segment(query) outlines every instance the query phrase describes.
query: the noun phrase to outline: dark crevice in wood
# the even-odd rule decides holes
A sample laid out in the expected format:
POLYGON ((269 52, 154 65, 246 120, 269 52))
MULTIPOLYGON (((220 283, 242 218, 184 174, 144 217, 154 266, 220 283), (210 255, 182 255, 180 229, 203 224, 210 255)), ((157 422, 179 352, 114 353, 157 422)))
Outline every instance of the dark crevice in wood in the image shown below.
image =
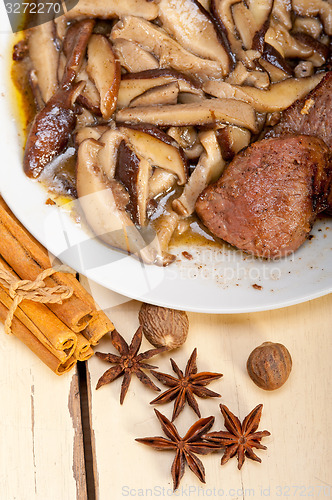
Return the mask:
POLYGON ((86 366, 86 362, 77 362, 78 370, 81 412, 83 437, 85 469, 86 473, 87 493, 88 500, 96 500, 95 479, 94 475, 93 460, 92 441, 91 437, 92 435, 90 423, 90 414, 88 392, 87 381, 86 366))

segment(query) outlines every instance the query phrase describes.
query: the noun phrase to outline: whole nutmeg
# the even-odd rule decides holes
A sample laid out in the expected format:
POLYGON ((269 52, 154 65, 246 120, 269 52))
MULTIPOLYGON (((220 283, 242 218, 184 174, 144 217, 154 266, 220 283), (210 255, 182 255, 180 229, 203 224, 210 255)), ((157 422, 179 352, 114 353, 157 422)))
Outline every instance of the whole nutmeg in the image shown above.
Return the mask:
POLYGON ((186 312, 148 304, 144 303, 141 307, 139 314, 139 318, 140 324, 143 328, 143 332, 148 341, 155 347, 161 347, 165 346, 170 350, 181 346, 186 341, 189 327, 189 321, 186 312))
POLYGON ((279 343, 266 342, 252 350, 247 362, 247 369, 250 377, 257 386, 266 390, 274 390, 282 386, 288 378, 292 368, 292 359, 289 352, 285 346, 279 343))

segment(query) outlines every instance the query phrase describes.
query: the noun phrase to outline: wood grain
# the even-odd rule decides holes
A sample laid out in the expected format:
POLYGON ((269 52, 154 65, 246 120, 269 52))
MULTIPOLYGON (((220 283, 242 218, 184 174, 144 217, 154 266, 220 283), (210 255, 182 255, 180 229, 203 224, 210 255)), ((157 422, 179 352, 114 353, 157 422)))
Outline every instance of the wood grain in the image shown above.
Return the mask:
MULTIPOLYGON (((257 454, 262 458, 262 465, 247 459, 240 473, 235 458, 221 468, 220 453, 202 457, 206 470, 206 485, 201 484, 188 468, 181 483, 179 496, 199 497, 262 498, 267 496, 271 498, 310 496, 314 498, 332 497, 332 436, 330 429, 332 398, 330 383, 332 348, 332 295, 280 310, 240 315, 215 315, 189 314, 190 328, 187 344, 170 354, 183 369, 194 346, 198 349, 198 370, 219 371, 225 375, 209 387, 223 395, 217 399, 198 400, 202 416, 216 415, 214 430, 224 429, 218 406, 221 401, 242 419, 259 403, 264 404, 260 430, 270 430, 272 436, 263 439, 268 451, 258 450, 257 454), (267 392, 255 386, 246 373, 246 361, 251 351, 258 345, 267 340, 284 343, 293 357, 293 369, 289 379, 283 387, 273 392, 267 392)), ((110 365, 95 357, 88 361, 91 384, 91 422, 94 438, 97 496, 101 500, 107 498, 110 491, 117 500, 125 496, 146 496, 152 498, 171 495, 170 467, 173 459, 172 452, 159 452, 134 442, 135 438, 162 434, 149 403, 157 394, 142 386, 137 380, 133 380, 123 406, 119 404, 120 379, 96 391, 95 387, 98 379, 110 365)), ((113 308, 110 312, 111 318, 119 332, 129 341, 138 326, 137 314, 140 304, 134 301, 113 308)), ((196 419, 192 409, 186 408, 176 421, 181 435, 196 419)), ((171 373, 168 354, 150 360, 164 371, 171 373)), ((97 349, 103 352, 116 352, 108 339, 103 339, 97 349)), ((172 403, 157 408, 169 418, 172 411, 172 403)), ((148 342, 144 339, 142 349, 149 348, 148 342)))
POLYGON ((82 432, 77 374, 75 370, 59 378, 48 369, 39 359, 14 337, 5 335, 1 324, 0 329, 0 419, 1 423, 0 450, 0 497, 4 500, 87 500, 82 439, 82 432))

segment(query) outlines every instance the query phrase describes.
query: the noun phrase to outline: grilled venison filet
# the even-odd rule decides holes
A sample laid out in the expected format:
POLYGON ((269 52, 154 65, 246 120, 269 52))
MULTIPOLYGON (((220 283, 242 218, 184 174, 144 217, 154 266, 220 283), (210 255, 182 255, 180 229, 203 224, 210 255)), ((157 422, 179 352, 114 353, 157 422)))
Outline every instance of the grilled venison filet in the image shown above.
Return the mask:
POLYGON ((297 249, 307 238, 317 214, 326 209, 332 174, 331 154, 329 149, 321 139, 304 135, 295 135, 267 139, 254 143, 235 157, 219 180, 214 184, 207 187, 201 194, 196 203, 196 211, 202 221, 212 233, 240 249, 260 257, 273 258, 285 256, 297 249))

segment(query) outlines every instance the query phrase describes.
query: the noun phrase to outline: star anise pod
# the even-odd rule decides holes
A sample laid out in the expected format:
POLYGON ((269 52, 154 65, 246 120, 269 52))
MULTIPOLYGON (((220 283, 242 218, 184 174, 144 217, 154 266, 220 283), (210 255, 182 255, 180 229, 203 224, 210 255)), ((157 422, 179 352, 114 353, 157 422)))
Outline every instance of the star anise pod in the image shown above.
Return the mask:
POLYGON ((171 469, 174 491, 179 487, 180 481, 184 474, 185 468, 186 462, 192 471, 198 478, 201 482, 205 483, 205 470, 201 461, 195 454, 205 455, 220 448, 219 444, 205 441, 202 436, 211 428, 215 420, 213 416, 200 419, 193 424, 183 438, 181 438, 174 424, 159 412, 155 410, 156 415, 161 425, 163 431, 169 439, 162 437, 137 438, 136 441, 152 447, 158 450, 174 450, 176 453, 171 469))
POLYGON ((151 370, 158 367, 145 363, 144 361, 166 350, 164 347, 152 349, 142 353, 138 354, 139 349, 142 341, 142 326, 136 331, 129 346, 123 337, 114 329, 111 334, 111 340, 113 345, 121 355, 119 356, 109 353, 96 352, 95 355, 101 359, 115 364, 115 366, 106 371, 99 379, 96 388, 97 390, 102 386, 111 382, 123 374, 123 379, 120 396, 120 403, 122 404, 129 387, 133 372, 141 382, 156 391, 161 391, 141 369, 151 370))
POLYGON ((223 374, 206 372, 197 373, 197 366, 196 362, 197 356, 197 349, 195 348, 188 361, 184 375, 173 359, 170 359, 172 367, 178 378, 172 376, 167 374, 156 372, 152 370, 151 373, 162 383, 170 388, 153 400, 150 404, 160 404, 175 400, 172 418, 172 422, 178 416, 184 407, 186 400, 198 416, 201 416, 197 402, 194 395, 204 398, 211 397, 219 397, 221 395, 204 387, 212 381, 220 378, 223 374))
POLYGON ((225 421, 225 427, 229 432, 224 431, 208 433, 204 438, 211 442, 218 444, 222 447, 226 447, 226 450, 221 460, 221 465, 225 464, 231 458, 237 454, 238 462, 238 469, 240 470, 246 457, 258 462, 262 460, 254 453, 253 448, 264 449, 267 447, 260 444, 262 438, 270 435, 270 432, 264 431, 256 432, 258 428, 262 412, 263 405, 259 404, 245 418, 242 424, 236 416, 224 405, 219 405, 225 421))

